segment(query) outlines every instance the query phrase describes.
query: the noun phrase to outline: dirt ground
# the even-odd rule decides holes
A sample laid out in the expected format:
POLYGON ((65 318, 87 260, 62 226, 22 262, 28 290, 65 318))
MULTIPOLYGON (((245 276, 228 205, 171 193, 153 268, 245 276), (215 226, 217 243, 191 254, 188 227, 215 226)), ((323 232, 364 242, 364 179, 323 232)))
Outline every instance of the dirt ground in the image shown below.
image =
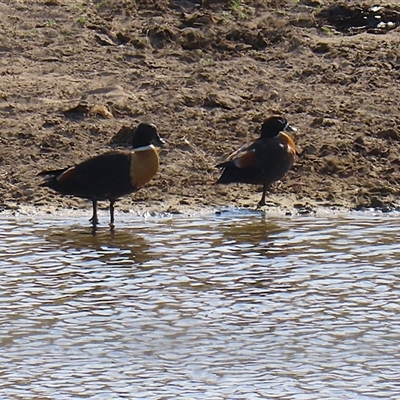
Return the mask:
POLYGON ((301 1, 244 1, 210 0, 198 1, 136 0, 1 0, 0 5, 0 210, 18 210, 25 206, 52 209, 91 209, 87 201, 61 196, 38 186, 40 179, 35 175, 43 169, 64 167, 109 150, 112 137, 123 127, 134 127, 141 121, 153 121, 169 145, 161 154, 161 168, 156 178, 143 189, 117 203, 117 210, 145 210, 179 212, 183 209, 229 206, 255 207, 260 197, 260 187, 244 185, 213 185, 220 173, 214 166, 240 145, 255 138, 262 121, 272 114, 283 114, 298 130, 295 139, 299 155, 293 168, 282 181, 272 186, 269 200, 285 209, 311 210, 319 207, 360 209, 369 207, 391 210, 400 206, 400 105, 400 5, 382 1, 367 3, 347 1, 341 5, 334 1, 315 0, 301 1))

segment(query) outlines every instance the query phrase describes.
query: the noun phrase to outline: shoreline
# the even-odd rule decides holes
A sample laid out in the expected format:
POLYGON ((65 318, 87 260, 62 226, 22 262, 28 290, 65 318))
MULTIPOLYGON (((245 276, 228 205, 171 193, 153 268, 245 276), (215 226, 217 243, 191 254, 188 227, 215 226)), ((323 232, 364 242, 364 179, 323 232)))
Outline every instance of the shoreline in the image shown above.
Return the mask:
POLYGON ((281 1, 277 10, 271 2, 241 1, 242 13, 232 9, 231 2, 218 0, 191 7, 191 2, 125 2, 123 9, 115 2, 102 2, 102 7, 87 1, 82 9, 65 0, 47 2, 33 1, 0 3, 1 46, 0 135, 0 210, 19 210, 26 206, 90 210, 90 203, 74 198, 64 198, 39 185, 39 171, 67 167, 112 149, 119 132, 136 127, 139 122, 154 122, 168 146, 160 155, 161 165, 157 175, 144 189, 116 203, 116 211, 159 212, 177 213, 225 207, 255 208, 261 194, 256 187, 243 185, 214 185, 220 172, 214 167, 235 150, 258 137, 261 124, 268 116, 280 114, 299 130, 292 135, 298 154, 293 167, 281 182, 272 186, 266 198, 286 211, 326 208, 396 210, 400 208, 400 122, 398 101, 400 97, 399 76, 400 21, 389 29, 373 30, 336 27, 337 12, 344 8, 350 15, 369 16, 373 23, 399 14, 400 7, 383 0, 376 11, 355 2, 348 2, 340 8, 335 1, 281 1))
MULTIPOLYGON (((354 209, 343 207, 326 207, 316 206, 312 208, 298 208, 294 207, 290 208, 277 206, 266 206, 261 208, 238 206, 216 206, 196 207, 182 206, 178 209, 162 209, 156 206, 145 206, 142 207, 137 205, 130 208, 119 209, 115 208, 116 226, 118 225, 118 220, 127 215, 131 217, 163 219, 180 218, 189 218, 215 215, 216 216, 222 216, 228 214, 243 214, 247 213, 264 215, 274 217, 306 217, 308 216, 317 218, 350 215, 391 215, 400 213, 400 207, 386 210, 376 208, 354 209)), ((62 218, 68 221, 68 218, 80 218, 87 219, 89 227, 89 219, 91 215, 91 207, 73 208, 65 208, 59 205, 53 206, 39 206, 21 205, 13 209, 5 209, 0 211, 0 217, 39 217, 62 218)), ((100 218, 103 226, 108 224, 109 213, 107 208, 101 207, 98 212, 100 218)))

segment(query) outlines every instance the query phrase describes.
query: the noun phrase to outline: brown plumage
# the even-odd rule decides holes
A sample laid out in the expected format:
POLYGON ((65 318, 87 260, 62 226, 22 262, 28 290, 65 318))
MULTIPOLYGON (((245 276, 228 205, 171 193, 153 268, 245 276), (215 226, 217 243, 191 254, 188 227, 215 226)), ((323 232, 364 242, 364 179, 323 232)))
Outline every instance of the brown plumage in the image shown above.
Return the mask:
POLYGON ((263 185, 263 190, 262 197, 257 206, 261 206, 265 205, 265 199, 268 188, 272 183, 281 179, 288 171, 292 166, 294 162, 296 151, 294 142, 291 137, 281 131, 288 130, 296 131, 296 129, 288 124, 284 118, 278 116, 274 116, 265 120, 261 128, 261 133, 260 138, 251 143, 246 144, 229 156, 226 161, 217 165, 218 168, 223 168, 222 174, 216 183, 223 184, 235 183, 258 184, 263 185))
POLYGON ((112 151, 91 158, 77 165, 56 170, 43 171, 38 175, 44 177, 44 182, 40 185, 50 188, 63 195, 70 195, 91 200, 93 205, 93 214, 91 220, 94 231, 98 223, 97 212, 97 202, 106 200, 110 201, 110 229, 114 229, 114 204, 117 199, 138 190, 155 176, 159 167, 159 159, 158 152, 153 145, 162 146, 164 142, 160 137, 154 124, 141 123, 134 132, 132 140, 133 151, 112 151))

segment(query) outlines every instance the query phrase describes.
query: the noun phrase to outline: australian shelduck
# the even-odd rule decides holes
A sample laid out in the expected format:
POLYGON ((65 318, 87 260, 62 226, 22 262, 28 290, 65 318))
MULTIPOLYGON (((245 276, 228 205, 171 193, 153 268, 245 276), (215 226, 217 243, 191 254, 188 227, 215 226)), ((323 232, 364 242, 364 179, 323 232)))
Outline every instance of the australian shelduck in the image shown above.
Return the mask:
POLYGON ((223 162, 217 165, 217 167, 223 169, 222 174, 216 183, 222 184, 239 183, 263 185, 262 197, 258 204, 259 207, 265 205, 265 201, 266 193, 270 185, 276 181, 281 180, 293 165, 295 159, 296 151, 295 144, 292 138, 282 131, 296 131, 297 129, 292 126, 281 116, 272 116, 264 121, 261 128, 261 134, 258 139, 250 143, 245 144, 232 154, 223 162))
POLYGON ((110 204, 110 229, 114 230, 114 205, 117 199, 134 192, 138 190, 151 180, 156 174, 159 168, 159 157, 158 152, 154 145, 161 146, 165 143, 160 137, 154 124, 140 123, 134 132, 132 139, 132 151, 115 150, 96 156, 76 165, 60 169, 43 171, 38 175, 45 177, 41 185, 50 188, 63 195, 71 195, 90 200, 93 205, 93 214, 91 220, 94 231, 98 223, 97 210, 97 202, 108 200, 110 204))

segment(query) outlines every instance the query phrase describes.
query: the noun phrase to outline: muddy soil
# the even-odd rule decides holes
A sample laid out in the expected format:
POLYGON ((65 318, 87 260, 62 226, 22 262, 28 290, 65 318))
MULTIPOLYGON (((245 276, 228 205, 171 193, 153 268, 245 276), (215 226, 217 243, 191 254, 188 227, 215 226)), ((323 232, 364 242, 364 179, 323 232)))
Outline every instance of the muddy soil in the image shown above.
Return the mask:
POLYGON ((362 209, 371 207, 389 210, 399 207, 400 179, 400 88, 400 7, 384 1, 371 3, 312 0, 297 1, 151 0, 3 0, 0 4, 0 210, 18 210, 25 206, 66 209, 91 208, 88 202, 74 198, 62 197, 39 185, 37 173, 46 168, 60 168, 109 150, 115 135, 123 128, 135 127, 141 121, 153 121, 169 145, 161 154, 162 165, 157 177, 143 189, 117 203, 118 210, 148 210, 178 212, 184 209, 228 206, 255 207, 260 197, 260 188, 246 185, 214 186, 219 173, 215 166, 237 147, 255 138, 262 121, 272 114, 283 114, 298 130, 294 137, 299 155, 293 168, 282 181, 270 188, 269 201, 286 209, 310 210, 317 207, 362 209))

